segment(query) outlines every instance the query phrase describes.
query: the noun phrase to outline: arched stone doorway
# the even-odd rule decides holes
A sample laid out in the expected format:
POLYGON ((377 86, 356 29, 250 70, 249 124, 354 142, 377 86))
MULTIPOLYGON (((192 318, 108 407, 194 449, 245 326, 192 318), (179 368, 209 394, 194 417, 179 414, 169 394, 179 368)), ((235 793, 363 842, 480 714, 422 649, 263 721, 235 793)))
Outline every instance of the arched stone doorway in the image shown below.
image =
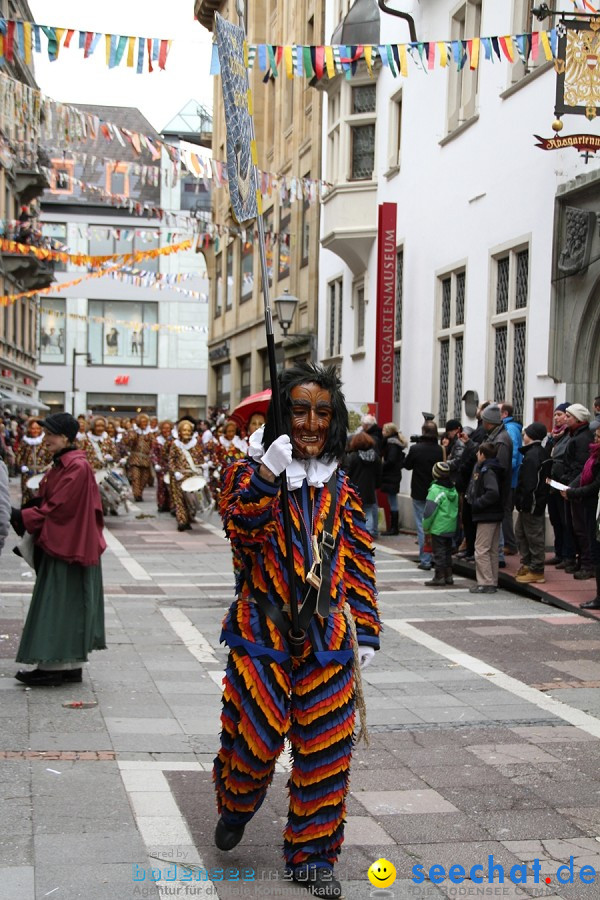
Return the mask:
POLYGON ((600 394, 600 279, 598 279, 593 290, 590 294, 579 323, 579 327, 574 349, 572 364, 572 381, 567 380, 567 397, 574 402, 580 402, 592 409, 594 398, 600 394))

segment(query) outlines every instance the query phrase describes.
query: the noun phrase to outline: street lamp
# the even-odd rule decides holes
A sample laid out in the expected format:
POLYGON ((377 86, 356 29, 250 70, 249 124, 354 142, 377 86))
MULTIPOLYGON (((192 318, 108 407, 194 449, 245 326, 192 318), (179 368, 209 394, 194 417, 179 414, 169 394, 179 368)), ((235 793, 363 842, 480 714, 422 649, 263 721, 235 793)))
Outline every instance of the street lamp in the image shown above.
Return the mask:
POLYGON ((277 298, 273 301, 275 306, 279 322, 282 329, 284 338, 286 337, 292 322, 296 308, 300 301, 297 297, 290 295, 289 291, 285 289, 283 295, 277 298))
POLYGON ((72 415, 75 416, 75 398, 77 390, 76 387, 76 358, 79 356, 83 356, 87 357, 87 366, 91 365, 91 353, 83 351, 79 352, 73 349, 72 360, 72 415))

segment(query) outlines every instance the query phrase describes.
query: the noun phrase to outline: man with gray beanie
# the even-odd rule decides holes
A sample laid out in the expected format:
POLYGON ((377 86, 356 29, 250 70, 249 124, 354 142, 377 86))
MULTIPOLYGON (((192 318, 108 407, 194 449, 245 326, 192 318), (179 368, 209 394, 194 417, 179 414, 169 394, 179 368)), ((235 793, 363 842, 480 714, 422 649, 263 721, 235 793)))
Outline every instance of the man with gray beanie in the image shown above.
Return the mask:
MULTIPOLYGON (((501 468, 502 476, 500 485, 504 511, 504 517, 511 516, 513 511, 512 474, 513 443, 510 435, 503 421, 501 409, 499 405, 495 403, 487 406, 482 415, 482 424, 486 434, 485 440, 493 444, 497 447, 496 459, 501 468)), ((503 548, 504 540, 501 532, 499 550, 501 567, 505 566, 503 548)))

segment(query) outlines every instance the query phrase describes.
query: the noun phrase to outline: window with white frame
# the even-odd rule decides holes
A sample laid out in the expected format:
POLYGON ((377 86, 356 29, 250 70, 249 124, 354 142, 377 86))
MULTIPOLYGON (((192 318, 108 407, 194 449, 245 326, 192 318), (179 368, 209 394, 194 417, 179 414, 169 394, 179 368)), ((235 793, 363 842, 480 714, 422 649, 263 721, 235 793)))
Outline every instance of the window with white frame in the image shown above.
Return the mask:
MULTIPOLYGON (((529 35, 533 32, 540 32, 544 30, 550 30, 555 27, 557 16, 553 14, 540 21, 533 13, 533 9, 542 5, 536 0, 514 0, 513 13, 513 25, 512 34, 519 35, 529 35)), ((510 81, 514 84, 546 62, 546 55, 540 45, 537 56, 534 60, 530 52, 526 64, 519 58, 514 65, 509 66, 509 73, 510 81)), ((532 47, 528 47, 529 52, 532 47)))
POLYGON ((328 178, 331 183, 336 183, 339 179, 340 130, 341 128, 341 91, 339 85, 336 90, 332 91, 328 99, 328 111, 327 115, 328 129, 327 162, 328 178))
POLYGON ((217 275, 215 289, 215 299, 214 314, 215 318, 221 315, 223 307, 223 265, 224 253, 221 251, 216 257, 216 271, 217 275))
POLYGON ((376 104, 376 82, 371 81, 366 83, 351 86, 350 108, 348 120, 350 151, 350 165, 349 176, 350 180, 372 180, 375 161, 375 146, 376 126, 375 122, 376 104))
POLYGON ((402 89, 391 98, 390 107, 390 114, 388 136, 388 167, 390 171, 397 171, 400 167, 401 150, 402 128, 402 89))
POLYGON ((438 410, 439 420, 441 427, 449 417, 460 419, 463 392, 464 338, 466 275, 464 267, 441 275, 438 279, 437 321, 438 410))
POLYGON ((226 248, 224 255, 224 262, 225 270, 223 274, 224 278, 225 300, 225 310, 231 310, 233 305, 233 296, 234 292, 233 273, 234 251, 234 243, 231 239, 226 248))
POLYGON ((515 419, 523 421, 525 393, 527 326, 527 315, 529 299, 529 248, 521 246, 494 257, 494 282, 493 309, 491 319, 493 354, 493 397, 498 402, 506 401, 513 405, 515 419))
MULTIPOLYGON (((462 57, 457 66, 453 60, 449 67, 448 78, 448 114, 447 129, 449 134, 456 130, 459 126, 473 118, 477 110, 477 101, 479 78, 479 68, 471 69, 468 60, 462 57)), ((475 37, 479 37, 481 32, 481 0, 466 0, 455 12, 451 20, 451 40, 461 42, 475 37)), ((462 50, 463 54, 467 51, 462 50)))
POLYGON ((328 283, 327 306, 327 355, 329 358, 340 355, 342 343, 342 312, 343 278, 337 278, 328 283))
POLYGON ((394 402, 399 403, 401 394, 401 361, 402 339, 403 315, 403 248, 398 248, 396 256, 396 295, 395 310, 394 361, 394 402))
POLYGON ((354 348, 356 351, 363 350, 365 346, 365 330, 366 308, 365 285, 363 277, 353 283, 353 288, 354 328, 355 344, 354 348))

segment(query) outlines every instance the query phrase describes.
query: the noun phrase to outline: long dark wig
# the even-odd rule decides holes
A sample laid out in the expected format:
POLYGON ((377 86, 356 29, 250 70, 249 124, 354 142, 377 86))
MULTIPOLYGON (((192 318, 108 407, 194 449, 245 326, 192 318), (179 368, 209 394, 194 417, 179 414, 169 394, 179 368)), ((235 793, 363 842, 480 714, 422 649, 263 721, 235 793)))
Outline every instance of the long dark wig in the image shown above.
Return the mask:
MULTIPOLYGON (((291 436, 291 392, 294 388, 304 384, 313 383, 330 392, 333 413, 327 440, 322 455, 339 459, 344 454, 349 424, 345 398, 341 388, 341 383, 335 366, 325 367, 312 363, 300 362, 280 373, 278 377, 282 418, 283 432, 291 436)), ((263 443, 266 450, 278 436, 276 432, 272 402, 267 412, 263 443)))

